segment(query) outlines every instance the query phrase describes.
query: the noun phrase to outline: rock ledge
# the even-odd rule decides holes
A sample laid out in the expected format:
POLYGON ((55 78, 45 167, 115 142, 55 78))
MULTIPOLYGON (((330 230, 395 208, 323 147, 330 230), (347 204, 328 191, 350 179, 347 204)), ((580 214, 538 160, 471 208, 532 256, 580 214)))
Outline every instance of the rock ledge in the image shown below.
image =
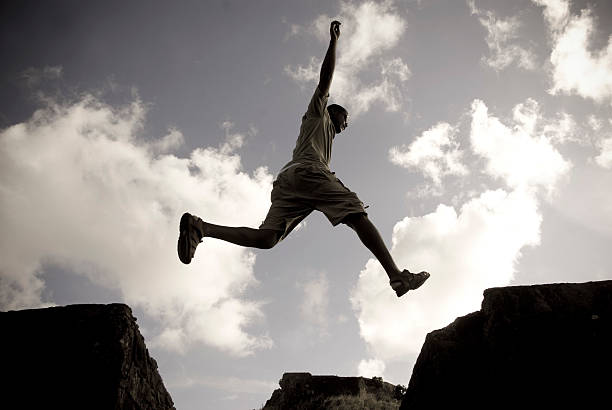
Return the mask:
POLYGON ((26 408, 99 409, 159 410, 174 409, 172 400, 157 370, 157 363, 150 357, 130 308, 123 304, 103 305, 74 305, 41 309, 0 312, 2 371, 4 375, 2 407, 8 409, 26 408))
POLYGON ((609 388, 612 382, 612 281, 556 284, 494 288, 485 291, 481 310, 456 319, 451 325, 428 334, 417 361, 401 408, 410 410, 451 407, 482 408, 537 408, 566 408, 571 405, 580 408, 594 408, 609 401, 609 388))
POLYGON ((274 391, 271 398, 265 403, 264 410, 283 410, 287 409, 298 410, 365 408, 388 409, 398 409, 403 392, 400 386, 395 386, 378 378, 326 376, 314 376, 309 373, 285 373, 279 383, 281 388, 274 391))

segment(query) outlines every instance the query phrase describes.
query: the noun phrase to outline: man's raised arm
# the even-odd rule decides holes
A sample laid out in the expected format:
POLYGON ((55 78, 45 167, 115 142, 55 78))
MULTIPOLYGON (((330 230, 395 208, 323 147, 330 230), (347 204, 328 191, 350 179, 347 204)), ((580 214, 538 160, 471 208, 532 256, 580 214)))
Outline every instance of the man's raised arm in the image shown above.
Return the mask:
POLYGON ((333 21, 330 26, 330 42, 323 62, 321 67, 319 84, 318 86, 323 95, 328 95, 333 75, 335 69, 336 55, 336 44, 340 34, 340 22, 336 21, 333 21))

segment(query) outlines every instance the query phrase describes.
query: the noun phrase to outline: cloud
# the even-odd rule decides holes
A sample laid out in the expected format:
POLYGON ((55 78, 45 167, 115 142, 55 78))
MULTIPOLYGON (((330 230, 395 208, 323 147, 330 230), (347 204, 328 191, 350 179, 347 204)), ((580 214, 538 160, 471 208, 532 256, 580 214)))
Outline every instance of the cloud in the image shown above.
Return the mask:
MULTIPOLYGON (((554 147, 551 142, 551 138, 543 134, 536 134, 538 123, 542 120, 537 101, 528 98, 524 103, 519 104, 513 108, 513 117, 515 124, 512 128, 506 126, 497 118, 488 114, 488 109, 482 100, 475 100, 472 104, 472 118, 470 139, 474 153, 486 158, 486 172, 491 176, 502 179, 510 187, 514 189, 532 189, 543 188, 549 193, 553 193, 556 184, 561 177, 568 172, 571 166, 554 147)), ((552 132, 552 128, 548 127, 548 133, 552 132)))
MULTIPOLYGON (((332 20, 336 19, 342 22, 342 31, 337 50, 338 58, 330 93, 334 99, 349 109, 353 117, 369 110, 374 103, 381 103, 388 111, 398 111, 401 107, 404 98, 401 85, 410 78, 410 70, 400 57, 388 58, 383 55, 397 45, 406 27, 405 21, 397 14, 391 1, 380 2, 366 1, 359 3, 341 1, 340 6, 340 13, 333 17, 322 15, 317 18, 310 27, 310 31, 326 45, 329 39, 329 25, 332 20), (376 69, 379 74, 379 81, 366 83, 362 78, 376 69)), ((325 50, 321 50, 322 57, 311 57, 308 65, 286 66, 284 71, 292 78, 301 84, 317 85, 320 68, 325 50)))
POLYGON ((377 377, 382 377, 385 369, 386 368, 385 364, 382 360, 376 359, 371 359, 367 360, 361 360, 358 366, 358 376, 370 378, 377 377))
POLYGON ((366 1, 358 5, 348 2, 342 2, 340 16, 344 17, 344 32, 349 40, 340 57, 341 64, 358 67, 368 62, 371 58, 394 47, 404 32, 406 23, 395 11, 391 1, 381 2, 366 1))
POLYGON ((167 135, 158 140, 153 142, 151 146, 155 152, 160 153, 167 153, 172 151, 180 147, 184 142, 184 137, 180 130, 174 128, 170 128, 167 135))
MULTIPOLYGON (((564 126, 553 127, 554 120, 543 118, 535 101, 529 99, 513 108, 512 125, 506 125, 489 113, 484 101, 474 100, 471 106, 470 148, 476 159, 471 165, 475 173, 479 171, 476 167, 481 166, 485 175, 502 181, 507 187, 498 189, 484 189, 456 206, 439 204, 434 211, 422 216, 406 217, 396 223, 393 230, 391 253, 399 266, 415 272, 426 270, 433 275, 423 287, 398 300, 389 285, 387 276, 378 261, 370 259, 360 273, 358 281, 351 294, 351 302, 359 323, 361 336, 367 344, 371 355, 381 361, 415 361, 428 332, 446 326, 457 317, 479 309, 483 291, 488 288, 508 285, 512 280, 524 248, 539 245, 542 217, 539 209, 541 192, 552 193, 571 166, 553 146, 551 141, 562 138, 555 135, 564 132, 564 126)), ((442 122, 427 132, 440 133, 434 137, 425 133, 419 138, 428 141, 451 141, 450 126, 442 122)), ((417 158, 427 158, 415 149, 407 151, 417 158)), ((429 148, 440 144, 424 144, 429 148)))
POLYGON ((381 74, 384 76, 388 76, 395 75, 401 81, 405 81, 409 79, 411 75, 411 71, 401 58, 397 58, 383 62, 382 65, 381 74))
MULTIPOLYGON (((586 145, 587 141, 577 131, 577 124, 570 114, 563 112, 557 113, 554 118, 545 118, 540 111, 539 105, 534 99, 528 99, 513 108, 512 113, 513 126, 506 126, 497 117, 489 116, 487 106, 481 100, 474 100, 470 114, 472 118, 470 139, 472 152, 484 158, 486 162, 485 172, 490 176, 501 179, 511 188, 545 189, 551 195, 558 180, 567 173, 571 166, 556 149, 554 145, 572 142, 586 145)), ((468 176, 470 168, 478 167, 471 158, 464 159, 466 152, 460 147, 458 132, 459 127, 442 122, 428 129, 408 145, 392 147, 389 152, 389 158, 392 163, 410 169, 419 171, 434 184, 420 187, 417 196, 440 195, 444 177, 453 175, 459 177, 468 176)))
POLYGON ((587 117, 586 123, 588 130, 594 132, 590 139, 593 145, 599 152, 595 157, 591 158, 594 163, 605 169, 612 169, 612 119, 608 119, 607 121, 592 114, 587 117))
POLYGON ((597 51, 593 51, 589 44, 595 30, 595 21, 590 8, 583 9, 579 16, 571 15, 569 10, 570 2, 562 0, 531 0, 536 4, 544 7, 543 14, 548 25, 552 40, 552 50, 550 60, 552 64, 552 77, 553 85, 550 91, 553 94, 559 94, 578 95, 584 98, 589 98, 599 103, 608 100, 612 100, 612 36, 608 38, 607 46, 597 51))
POLYGON ((439 205, 435 211, 421 217, 407 217, 395 224, 393 232, 391 252, 399 266, 415 271, 427 270, 433 275, 422 288, 398 300, 389 285, 387 276, 378 262, 371 258, 360 274, 356 288, 352 291, 351 302, 358 317, 361 337, 365 340, 374 356, 384 361, 415 359, 428 332, 446 326, 457 317, 479 309, 483 290, 490 287, 508 285, 515 271, 515 262, 520 256, 522 247, 538 245, 541 218, 538 212, 536 199, 522 191, 507 192, 503 190, 485 192, 463 205, 458 212, 451 206, 439 205))
POLYGON ((49 101, 28 120, 0 131, 0 226, 0 305, 2 309, 33 308, 42 304, 46 266, 52 264, 88 277, 99 285, 120 290, 125 302, 143 309, 158 320, 162 330, 152 343, 182 352, 194 343, 203 343, 237 356, 248 355, 256 349, 269 347, 272 342, 266 335, 252 335, 246 330, 262 315, 260 302, 244 299, 243 292, 257 282, 253 276, 254 254, 245 249, 208 238, 199 248, 191 265, 182 265, 175 254, 179 220, 182 212, 189 211, 214 222, 256 226, 266 214, 273 176, 263 167, 249 175, 241 169, 240 156, 234 151, 241 143, 240 133, 227 133, 228 138, 219 146, 195 149, 188 158, 179 158, 167 152, 180 144, 183 134, 172 128, 166 136, 156 141, 148 141, 141 138, 147 112, 139 99, 124 107, 113 107, 89 95, 69 105, 49 101))
POLYGON ((601 151, 594 159, 597 164, 602 167, 608 169, 612 169, 612 136, 601 140, 599 144, 601 151))
POLYGON ((570 142, 581 144, 586 144, 585 140, 578 131, 578 127, 572 115, 565 112, 561 112, 557 114, 557 119, 551 121, 543 126, 542 133, 554 144, 562 144, 570 142))
POLYGON ((588 124, 591 129, 596 132, 600 130, 602 130, 601 129, 603 125, 603 121, 595 116, 595 115, 592 114, 588 116, 587 121, 588 124))
POLYGON ((392 163, 410 169, 416 169, 421 171, 426 177, 430 178, 437 187, 441 186, 442 178, 449 175, 464 176, 468 174, 468 169, 461 163, 462 152, 459 148, 459 145, 455 137, 457 131, 447 123, 439 123, 426 131, 408 146, 392 147, 389 152, 389 156, 392 163))
POLYGON ((329 282, 325 273, 321 272, 317 277, 303 283, 298 283, 298 287, 303 290, 303 299, 300 308, 301 315, 303 319, 317 330, 317 334, 322 335, 327 335, 328 331, 328 320, 329 290, 329 282))
POLYGON ((288 33, 285 35, 284 40, 285 41, 289 40, 292 37, 297 36, 303 31, 303 27, 297 24, 295 24, 289 23, 285 17, 284 16, 281 20, 282 23, 288 26, 288 33))
POLYGON ((300 83, 318 83, 319 77, 319 73, 320 67, 322 63, 322 59, 312 56, 310 62, 307 66, 299 66, 295 68, 287 65, 284 69, 285 73, 296 81, 300 83))
POLYGON ((570 3, 566 0, 531 0, 537 5, 544 6, 543 12, 545 19, 549 25, 550 29, 556 32, 562 31, 566 25, 570 17, 570 3))
POLYGON ((487 29, 486 42, 491 56, 482 58, 483 63, 498 71, 502 70, 515 63, 523 69, 532 70, 536 67, 534 52, 524 48, 515 43, 519 40, 519 36, 521 24, 517 17, 512 17, 505 19, 498 18, 493 12, 480 10, 476 8, 474 0, 469 0, 468 3, 472 15, 476 15, 481 25, 487 29))

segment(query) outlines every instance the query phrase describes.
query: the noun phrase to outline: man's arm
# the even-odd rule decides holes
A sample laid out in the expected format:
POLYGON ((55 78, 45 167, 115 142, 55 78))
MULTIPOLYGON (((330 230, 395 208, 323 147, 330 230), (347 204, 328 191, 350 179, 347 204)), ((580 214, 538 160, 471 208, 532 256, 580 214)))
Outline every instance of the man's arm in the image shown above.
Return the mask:
POLYGON ((330 42, 323 62, 321 67, 320 76, 318 87, 323 95, 328 95, 333 75, 335 69, 336 55, 336 44, 340 34, 340 22, 336 21, 333 21, 330 26, 330 42))

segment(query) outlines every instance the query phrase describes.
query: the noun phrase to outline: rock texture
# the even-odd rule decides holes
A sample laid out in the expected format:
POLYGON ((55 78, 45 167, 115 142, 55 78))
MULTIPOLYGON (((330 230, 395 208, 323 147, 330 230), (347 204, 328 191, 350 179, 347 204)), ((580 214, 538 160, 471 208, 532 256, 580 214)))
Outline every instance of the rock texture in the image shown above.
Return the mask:
POLYGON ((567 408, 571 406, 583 409, 609 407, 609 390, 612 385, 612 281, 575 284, 557 284, 496 288, 485 290, 481 310, 455 320, 451 325, 428 334, 415 366, 401 409, 464 408, 567 408))
POLYGON ((268 410, 281 410, 290 409, 294 410, 345 409, 356 409, 360 408, 377 409, 397 409, 404 391, 401 386, 396 386, 385 382, 380 378, 371 379, 360 377, 313 376, 309 373, 285 373, 279 383, 281 388, 274 391, 271 398, 267 401, 263 409, 268 410))
POLYGON ((122 304, 104 305, 75 305, 29 310, 0 312, 0 317, 3 384, 2 407, 8 409, 26 408, 97 409, 173 409, 173 403, 157 370, 157 363, 150 357, 130 308, 122 304))

